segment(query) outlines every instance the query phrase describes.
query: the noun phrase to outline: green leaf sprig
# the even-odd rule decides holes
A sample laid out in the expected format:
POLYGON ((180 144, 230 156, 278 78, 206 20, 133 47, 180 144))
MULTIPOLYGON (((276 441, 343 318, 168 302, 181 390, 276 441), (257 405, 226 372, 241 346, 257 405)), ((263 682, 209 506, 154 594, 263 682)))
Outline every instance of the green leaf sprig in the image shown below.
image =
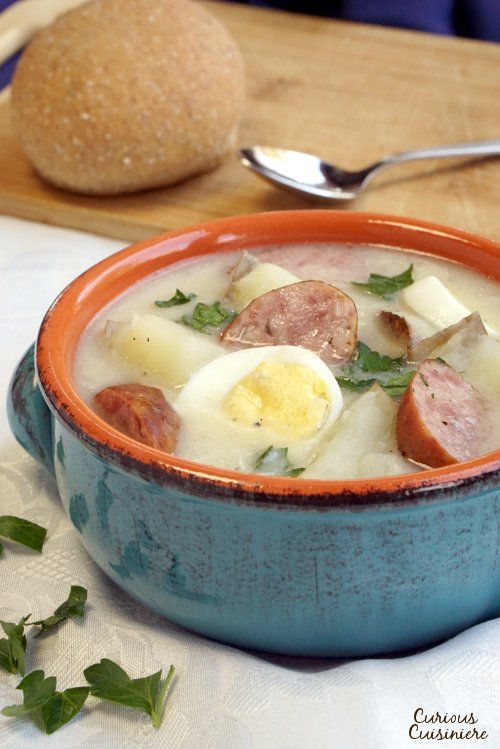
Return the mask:
POLYGON ((404 365, 405 361, 405 357, 393 358, 373 350, 363 342, 358 341, 357 346, 357 353, 354 361, 358 368, 364 372, 378 372, 399 371, 404 365))
POLYGON ((288 447, 276 448, 271 444, 257 459, 255 465, 255 472, 267 475, 291 477, 298 477, 306 468, 293 468, 288 459, 288 447))
POLYGON ((167 675, 162 683, 162 670, 146 677, 131 679, 125 671, 117 664, 104 657, 100 662, 85 669, 84 675, 90 685, 90 693, 94 696, 144 711, 150 716, 152 724, 156 729, 161 725, 167 691, 175 670, 171 665, 167 675))
POLYGON ((197 303, 192 315, 184 315, 181 320, 183 324, 196 330, 202 333, 209 333, 208 327, 219 328, 230 323, 236 316, 235 312, 222 307, 220 301, 216 301, 210 305, 201 302, 197 303))
MULTIPOLYGON (((45 732, 50 734, 62 727, 77 714, 90 694, 94 696, 144 711, 149 715, 155 728, 159 727, 162 721, 167 694, 175 669, 171 666, 163 682, 161 670, 149 676, 132 679, 119 665, 104 657, 100 662, 85 669, 84 675, 90 686, 69 688, 61 692, 56 690, 56 676, 46 677, 41 670, 33 671, 22 679, 17 688, 23 691, 23 703, 4 707, 0 713, 11 718, 30 713, 39 720, 45 732)), ((19 673, 24 676, 26 643, 24 631, 30 615, 26 615, 18 624, 0 621, 7 638, 0 639, 0 665, 11 673, 19 673)), ((51 617, 32 623, 42 627, 40 631, 45 631, 71 616, 82 616, 88 592, 82 586, 72 586, 68 600, 59 606, 51 617)))
POLYGON ((407 269, 400 274, 393 276, 388 276, 372 273, 369 276, 368 282, 351 282, 352 285, 363 289, 368 293, 382 297, 383 299, 390 300, 394 293, 412 284, 413 280, 412 271, 413 273, 413 263, 407 269))
POLYGON ((0 666, 10 673, 24 675, 25 669, 25 663, 26 639, 24 632, 27 621, 32 614, 28 614, 20 620, 17 624, 9 622, 0 621, 0 625, 7 637, 0 639, 0 666))
POLYGON ((382 380, 375 378, 357 380, 346 377, 336 377, 337 382, 341 388, 356 392, 363 392, 376 383, 380 385, 389 396, 396 398, 402 397, 408 385, 414 374, 414 370, 411 370, 388 380, 382 380))
POLYGON ((354 379, 353 377, 343 376, 337 376, 336 380, 340 388, 346 389, 353 392, 363 392, 373 385, 379 381, 375 378, 363 379, 354 379))
POLYGON ((193 293, 184 294, 181 290, 177 289, 175 293, 169 300, 159 300, 155 301, 155 305, 160 308, 167 308, 175 306, 187 304, 197 296, 193 293))
POLYGON ((59 624, 70 617, 83 616, 85 604, 87 597, 87 590, 80 586, 72 586, 67 600, 58 607, 51 616, 46 619, 27 623, 32 614, 25 615, 17 624, 9 622, 0 621, 0 625, 7 637, 0 639, 0 667, 11 673, 19 673, 23 675, 25 671, 25 661, 26 641, 25 630, 26 626, 36 625, 41 627, 35 636, 59 624))
MULTIPOLYGON (((22 518, 10 515, 0 516, 0 537, 6 538, 19 544, 23 545, 41 553, 48 530, 37 524, 22 518)), ((3 550, 3 546, 0 542, 0 555, 3 550)))
POLYGON ((344 372, 335 378, 340 387, 355 392, 363 392, 376 383, 380 385, 389 396, 396 397, 402 396, 413 375, 414 370, 404 372, 400 372, 406 365, 405 357, 393 358, 371 349, 360 340, 357 345, 357 355, 344 372), (401 373, 388 379, 386 374, 397 371, 401 373), (365 373, 373 373, 378 376, 366 378, 365 373))
POLYGON ((45 732, 50 735, 71 720, 80 710, 84 704, 90 692, 90 687, 76 687, 67 689, 62 692, 56 691, 56 677, 52 676, 46 678, 43 670, 35 670, 23 678, 16 688, 23 691, 23 703, 6 706, 0 712, 7 717, 15 717, 28 714, 39 718, 45 732))
MULTIPOLYGON (((19 673, 24 677, 17 686, 23 693, 23 703, 4 707, 0 712, 7 717, 17 717, 23 715, 33 715, 40 723, 47 734, 53 733, 71 720, 82 708, 90 693, 98 697, 142 710, 149 715, 154 726, 158 728, 162 721, 168 688, 176 670, 171 666, 163 683, 161 670, 149 676, 132 680, 119 665, 106 658, 84 670, 84 674, 90 686, 68 688, 62 692, 56 690, 56 676, 45 677, 44 670, 36 670, 25 676, 25 655, 27 642, 25 632, 30 613, 16 623, 0 621, 0 625, 7 637, 0 638, 0 667, 14 674, 19 673)), ((40 627, 38 634, 54 627, 69 618, 83 616, 88 591, 81 586, 71 586, 69 596, 48 618, 30 623, 40 627)), ((3 529, 11 540, 18 540, 18 527, 25 531, 27 520, 19 526, 14 522, 21 519, 3 515, 3 529)), ((40 543, 40 535, 28 533, 28 547, 35 548, 34 543, 41 548, 47 530, 37 526, 44 533, 40 543)))
POLYGON ((398 398, 402 396, 406 390, 414 374, 414 370, 406 372, 380 384, 387 394, 393 397, 398 398))
POLYGON ((87 590, 81 586, 71 586, 70 592, 67 600, 57 607, 52 615, 45 619, 28 623, 31 625, 36 625, 41 628, 35 633, 35 637, 44 632, 58 625, 62 622, 70 618, 79 617, 83 617, 84 613, 85 605, 87 598, 87 590))

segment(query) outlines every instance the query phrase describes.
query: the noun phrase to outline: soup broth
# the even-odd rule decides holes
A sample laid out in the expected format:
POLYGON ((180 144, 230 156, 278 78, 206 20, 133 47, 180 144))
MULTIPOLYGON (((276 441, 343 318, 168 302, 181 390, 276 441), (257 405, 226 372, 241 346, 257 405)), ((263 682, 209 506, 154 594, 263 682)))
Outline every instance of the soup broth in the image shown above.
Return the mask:
MULTIPOLYGON (((173 453, 186 459, 233 470, 310 478, 357 478, 405 473, 467 459, 499 447, 500 376, 498 283, 459 265, 428 256, 389 248, 329 244, 301 244, 241 252, 223 253, 175 265, 142 281, 100 312, 81 337, 74 364, 74 377, 79 394, 107 421, 145 443, 173 445, 173 453), (174 443, 149 443, 140 422, 148 407, 148 388, 158 388, 179 418, 174 443), (142 406, 130 395, 112 389, 130 383, 146 388, 142 406), (461 452, 464 432, 470 434, 471 454, 461 452), (453 402, 467 404, 467 414, 455 413, 453 402)), ((154 429, 172 417, 167 410, 156 420, 154 429)))

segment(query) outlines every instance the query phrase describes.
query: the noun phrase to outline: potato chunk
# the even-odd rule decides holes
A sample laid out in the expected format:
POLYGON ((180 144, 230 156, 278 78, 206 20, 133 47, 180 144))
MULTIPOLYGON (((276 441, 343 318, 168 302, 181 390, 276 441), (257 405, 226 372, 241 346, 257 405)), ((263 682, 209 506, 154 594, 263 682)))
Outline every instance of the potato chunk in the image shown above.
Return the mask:
POLYGON ((392 475, 408 472, 408 464, 398 451, 395 432, 395 424, 397 405, 377 384, 357 399, 342 415, 332 439, 328 442, 319 456, 302 474, 302 478, 325 479, 362 478, 371 476, 392 475))
POLYGON ((132 361, 149 373, 155 375, 162 384, 171 388, 183 385, 194 371, 207 362, 227 352, 207 336, 193 331, 179 324, 162 317, 153 315, 135 315, 130 323, 116 325, 111 328, 110 343, 118 354, 132 361))
POLYGON ((289 285, 299 282, 301 279, 285 269, 277 265, 270 263, 258 263, 253 269, 232 283, 228 296, 232 303, 233 308, 238 312, 242 311, 250 302, 268 292, 289 285))
MULTIPOLYGON (((402 291, 402 300, 419 316, 434 325, 436 330, 441 330, 458 322, 471 314, 471 310, 464 306, 436 276, 428 276, 416 281, 402 291)), ((497 331, 485 324, 486 329, 490 335, 497 336, 497 331)))
POLYGON ((451 339, 439 348, 435 350, 434 355, 442 358, 449 364, 462 373, 463 377, 472 384, 489 399, 496 402, 500 407, 500 343, 490 336, 478 336, 474 341, 457 335, 451 339))

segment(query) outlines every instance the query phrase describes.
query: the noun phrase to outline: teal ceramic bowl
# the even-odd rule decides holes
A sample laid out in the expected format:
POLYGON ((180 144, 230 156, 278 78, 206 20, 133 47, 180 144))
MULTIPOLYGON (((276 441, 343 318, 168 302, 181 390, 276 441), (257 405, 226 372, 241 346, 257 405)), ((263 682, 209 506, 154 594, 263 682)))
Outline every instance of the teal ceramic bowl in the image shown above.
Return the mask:
POLYGON ((459 231, 407 219, 348 212, 303 211, 230 218, 171 233, 123 250, 90 269, 66 288, 45 315, 36 346, 28 351, 13 376, 8 403, 11 426, 19 442, 53 474, 76 535, 103 571, 133 597, 178 624, 227 643, 277 653, 326 656, 364 656, 424 646, 442 640, 478 622, 500 615, 500 451, 466 463, 402 476, 350 481, 310 481, 240 474, 184 461, 140 444, 113 429, 92 412, 75 391, 71 368, 77 341, 93 316, 119 293, 146 275, 185 258, 258 246, 307 241, 353 242, 405 248, 461 262, 500 280, 500 245, 459 231))

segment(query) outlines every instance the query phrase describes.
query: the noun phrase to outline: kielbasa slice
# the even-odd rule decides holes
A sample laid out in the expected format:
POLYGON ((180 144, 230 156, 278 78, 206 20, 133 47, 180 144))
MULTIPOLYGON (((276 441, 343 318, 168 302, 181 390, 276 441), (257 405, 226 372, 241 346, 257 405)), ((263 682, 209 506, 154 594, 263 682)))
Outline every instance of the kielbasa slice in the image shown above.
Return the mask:
POLYGON ((429 467, 440 467, 477 457, 480 443, 483 409, 482 399, 478 391, 451 367, 439 360, 427 359, 418 367, 401 400, 397 413, 396 428, 398 446, 402 454, 407 458, 429 467))
POLYGON ((238 344, 242 346, 297 345, 311 350, 327 363, 336 364, 350 359, 355 351, 357 335, 357 310, 353 300, 340 289, 320 281, 302 281, 269 292, 253 300, 222 333, 221 338, 226 343, 238 344))
POLYGON ((160 389, 139 384, 126 384, 107 387, 98 393, 94 398, 94 403, 100 415, 111 425, 120 431, 138 441, 155 448, 169 452, 174 450, 180 423, 179 416, 166 400, 160 389))

